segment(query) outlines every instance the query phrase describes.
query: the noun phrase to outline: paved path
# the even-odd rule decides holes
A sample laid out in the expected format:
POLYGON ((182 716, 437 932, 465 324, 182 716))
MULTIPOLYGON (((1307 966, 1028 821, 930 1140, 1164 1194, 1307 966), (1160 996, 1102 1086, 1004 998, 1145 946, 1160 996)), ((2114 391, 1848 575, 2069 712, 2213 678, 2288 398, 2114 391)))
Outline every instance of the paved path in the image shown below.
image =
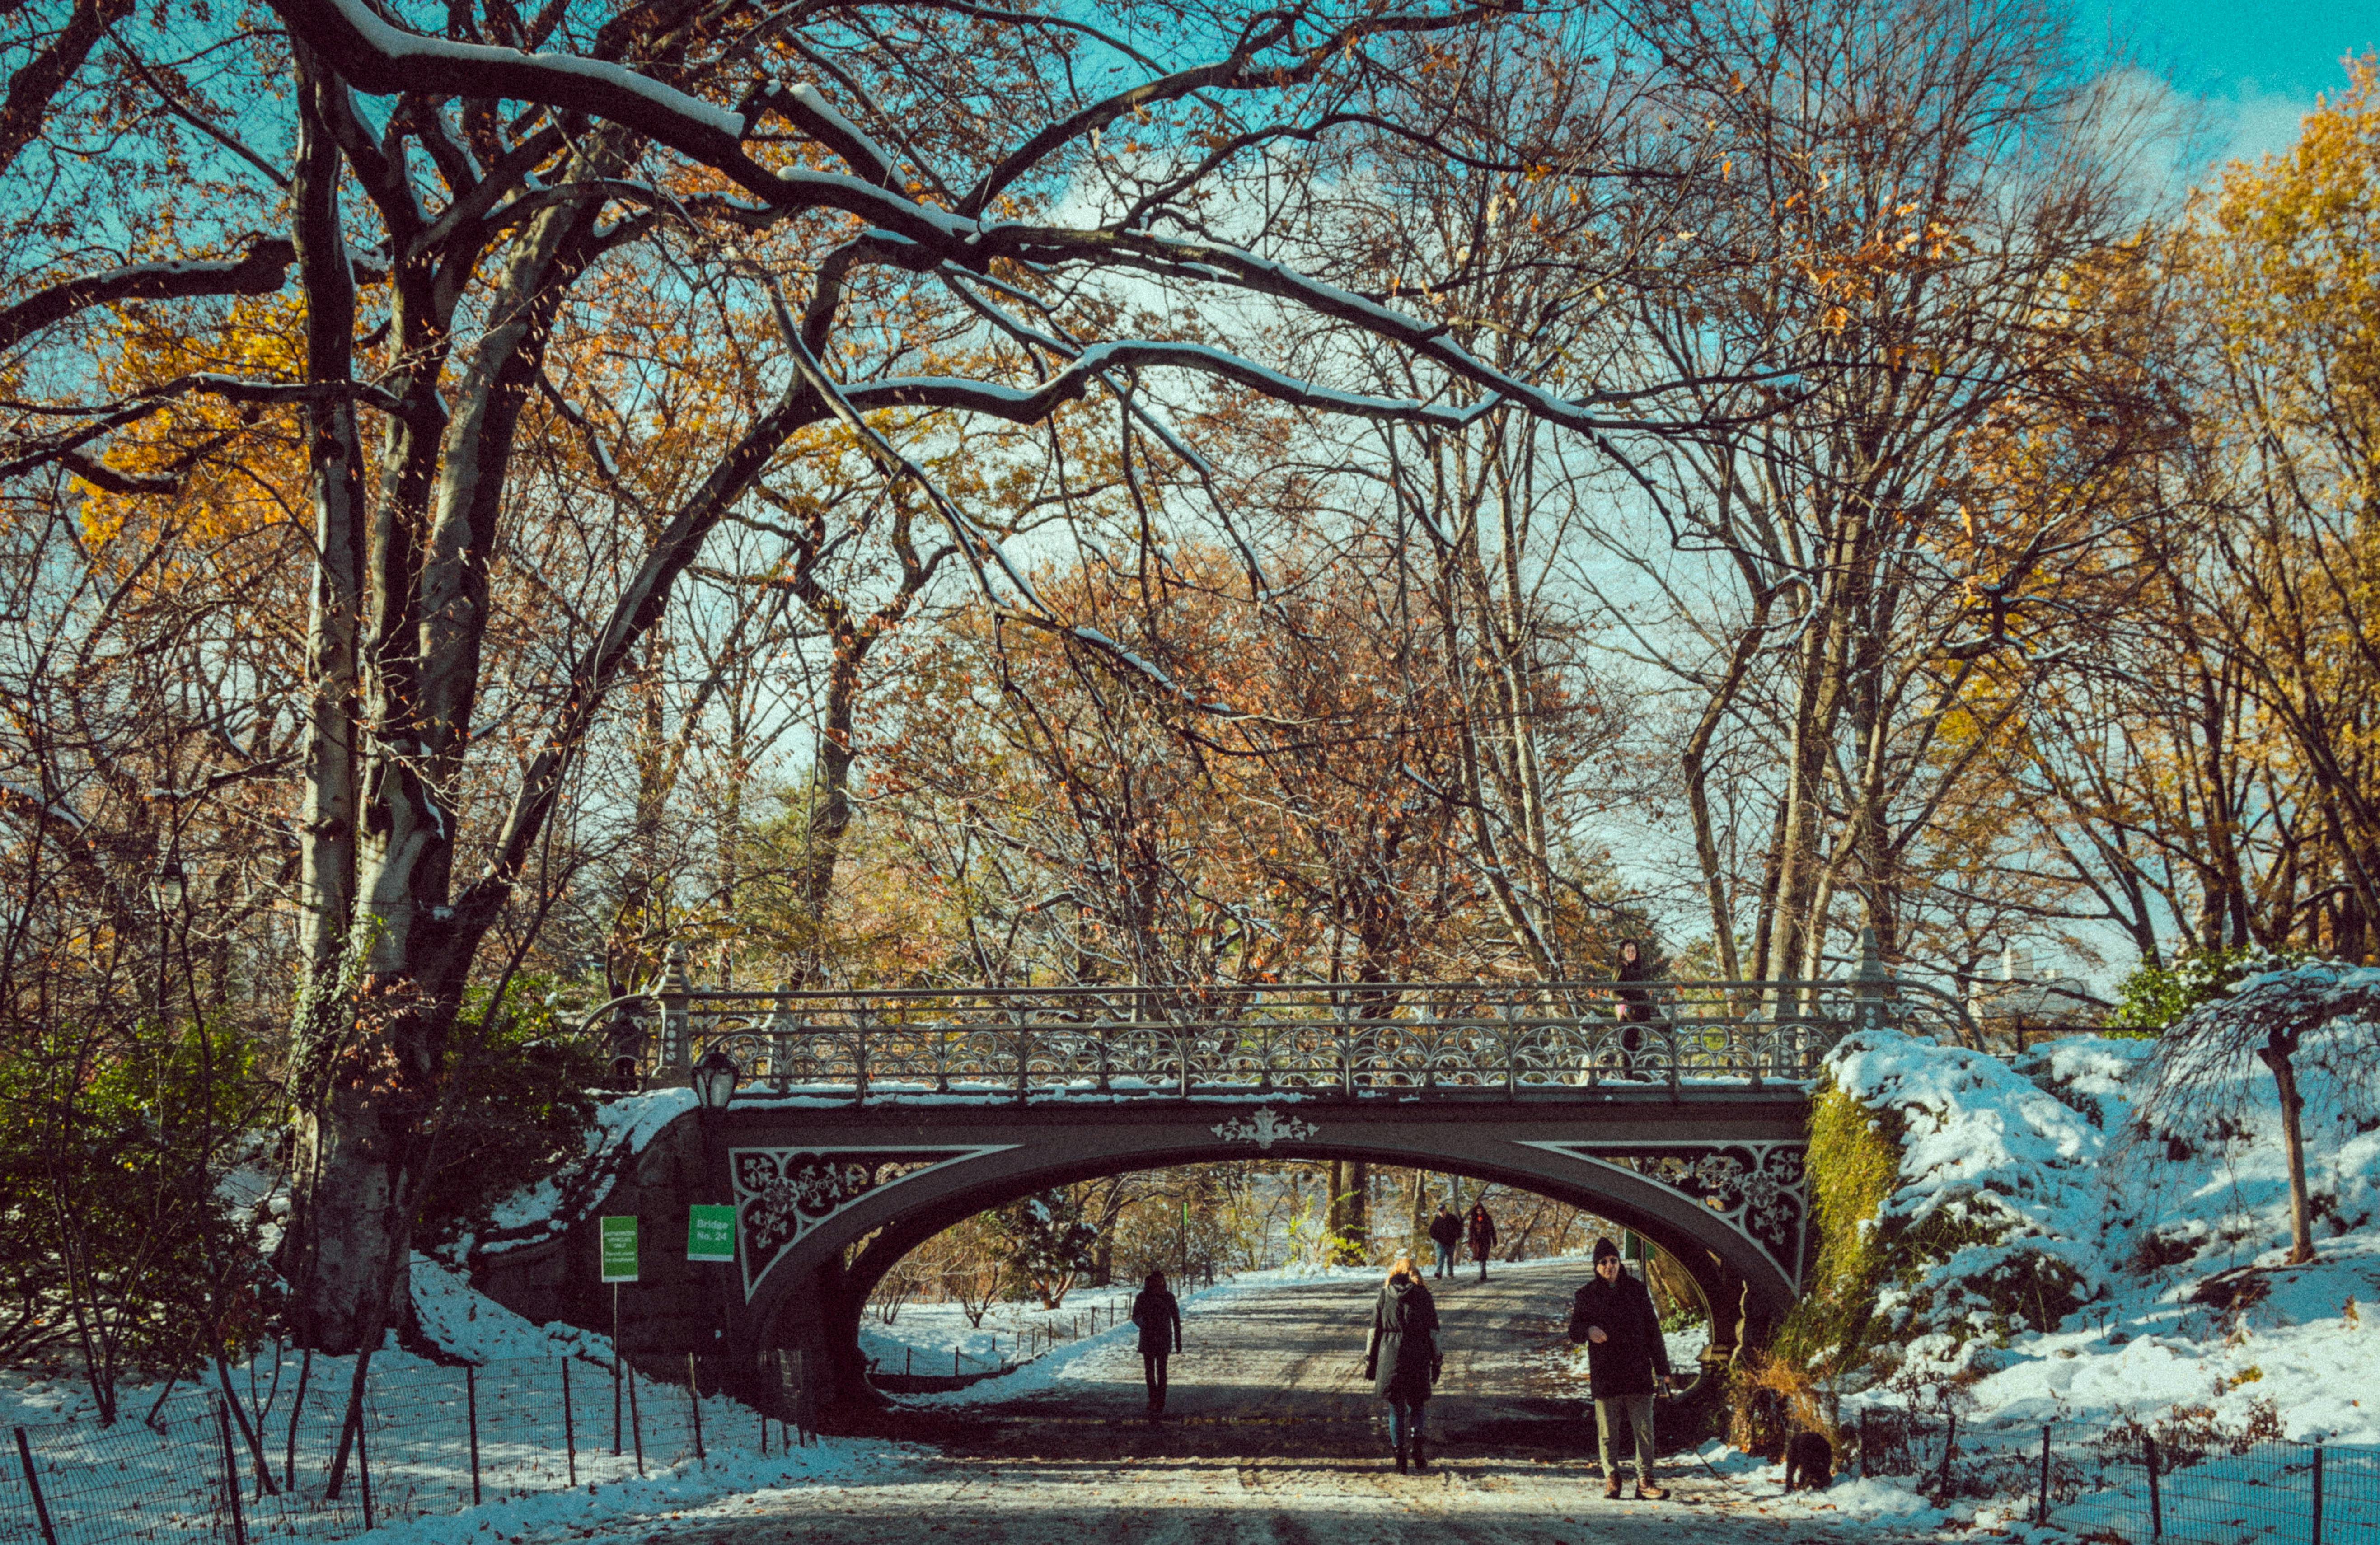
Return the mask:
POLYGON ((1819 1545, 1838 1539, 1877 1540, 1876 1531, 1763 1517, 1755 1499, 1687 1458, 1668 1466, 1669 1502, 1605 1502, 1579 1403, 1544 1365, 1582 1266, 1569 1262, 1495 1271, 1484 1287, 1470 1277, 1439 1293, 1448 1367, 1429 1417, 1439 1440, 1431 1474, 1399 1477, 1390 1466, 1379 1406, 1361 1379, 1360 1357, 1373 1289, 1342 1281, 1219 1294, 1188 1312, 1166 1420, 1146 1421, 1137 1356, 1124 1345, 1087 1350, 1061 1387, 995 1405, 908 1414, 898 1433, 931 1445, 932 1457, 862 1482, 772 1493, 639 1531, 640 1540, 694 1545, 1049 1545, 1083 1539, 1100 1545, 1581 1545, 1658 1539, 1662 1545, 1819 1545))

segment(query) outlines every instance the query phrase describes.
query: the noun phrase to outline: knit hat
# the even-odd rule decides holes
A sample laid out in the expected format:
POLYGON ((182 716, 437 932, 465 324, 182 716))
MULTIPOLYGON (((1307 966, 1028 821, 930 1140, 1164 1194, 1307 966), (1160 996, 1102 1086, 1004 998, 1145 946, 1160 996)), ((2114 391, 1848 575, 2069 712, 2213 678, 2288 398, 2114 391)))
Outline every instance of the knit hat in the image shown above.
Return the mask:
POLYGON ((1617 1246, 1608 1237, 1598 1237, 1593 1248, 1593 1260, 1598 1264, 1606 1258, 1620 1259, 1621 1253, 1617 1246))

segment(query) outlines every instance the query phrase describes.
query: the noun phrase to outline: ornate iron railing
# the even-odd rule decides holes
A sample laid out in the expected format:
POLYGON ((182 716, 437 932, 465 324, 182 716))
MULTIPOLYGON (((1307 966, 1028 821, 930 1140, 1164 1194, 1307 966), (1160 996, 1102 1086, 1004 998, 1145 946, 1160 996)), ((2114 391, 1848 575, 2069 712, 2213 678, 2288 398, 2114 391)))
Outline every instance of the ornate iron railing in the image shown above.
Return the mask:
POLYGON ((1956 998, 1879 974, 1841 980, 1524 984, 1462 982, 785 992, 694 990, 676 979, 649 999, 660 1021, 634 1058, 647 1082, 678 1082, 693 1060, 715 1049, 735 1059, 747 1091, 848 1099, 1226 1096, 1296 1090, 1349 1097, 1402 1097, 1464 1090, 1491 1095, 1586 1087, 1748 1088, 1806 1082, 1838 1038, 1869 1025, 1973 1045, 1974 1033, 1956 998))

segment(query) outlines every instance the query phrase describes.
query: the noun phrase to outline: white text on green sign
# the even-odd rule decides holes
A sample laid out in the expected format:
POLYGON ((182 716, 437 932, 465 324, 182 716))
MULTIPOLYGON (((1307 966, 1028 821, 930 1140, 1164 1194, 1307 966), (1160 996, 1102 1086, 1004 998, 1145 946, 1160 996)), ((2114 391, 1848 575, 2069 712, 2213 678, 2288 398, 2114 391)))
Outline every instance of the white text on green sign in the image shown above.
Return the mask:
POLYGON ((687 1259, 695 1261, 732 1261, 735 1259, 735 1209, 729 1205, 694 1204, 688 1210, 690 1214, 687 1259))
POLYGON ((636 1282, 638 1269, 637 1217, 633 1216, 604 1216, 600 1219, 601 1263, 601 1281, 604 1283, 636 1282))

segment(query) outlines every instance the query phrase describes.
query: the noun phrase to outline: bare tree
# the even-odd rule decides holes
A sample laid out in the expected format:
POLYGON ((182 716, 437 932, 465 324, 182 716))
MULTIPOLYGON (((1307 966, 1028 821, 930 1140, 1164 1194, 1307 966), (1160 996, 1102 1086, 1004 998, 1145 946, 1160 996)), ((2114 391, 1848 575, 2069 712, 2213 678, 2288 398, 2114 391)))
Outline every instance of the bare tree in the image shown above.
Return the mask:
POLYGON ((2375 1071, 2380 1071, 2380 983, 2369 970, 2316 962, 2247 979, 2226 996, 2198 1007, 2164 1035, 2156 1050, 2152 1094, 2143 1103, 2141 1120, 2155 1132, 2186 1125, 2195 1133, 2236 1123, 2247 1112, 2244 1069, 2251 1057, 2264 1065, 2274 1081, 2287 1163, 2290 1209, 2290 1263, 2314 1259, 2313 1209, 2304 1154, 2302 1073, 2309 1035, 2317 1037, 2316 1066, 2346 1099, 2369 1098, 2375 1071))

